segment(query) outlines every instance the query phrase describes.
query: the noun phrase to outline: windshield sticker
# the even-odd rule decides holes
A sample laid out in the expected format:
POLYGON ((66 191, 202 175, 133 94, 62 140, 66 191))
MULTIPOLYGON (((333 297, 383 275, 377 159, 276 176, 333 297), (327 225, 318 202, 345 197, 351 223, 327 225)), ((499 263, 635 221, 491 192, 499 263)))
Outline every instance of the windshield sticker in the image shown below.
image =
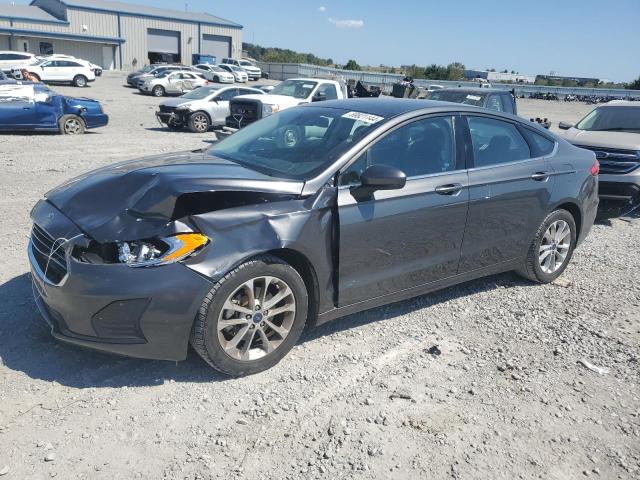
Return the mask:
POLYGON ((480 101, 482 98, 482 97, 474 95, 467 95, 466 98, 470 100, 476 101, 480 101))
POLYGON ((380 116, 375 115, 358 112, 349 112, 342 115, 342 118, 352 119, 353 120, 360 121, 369 125, 377 123, 385 118, 380 116))

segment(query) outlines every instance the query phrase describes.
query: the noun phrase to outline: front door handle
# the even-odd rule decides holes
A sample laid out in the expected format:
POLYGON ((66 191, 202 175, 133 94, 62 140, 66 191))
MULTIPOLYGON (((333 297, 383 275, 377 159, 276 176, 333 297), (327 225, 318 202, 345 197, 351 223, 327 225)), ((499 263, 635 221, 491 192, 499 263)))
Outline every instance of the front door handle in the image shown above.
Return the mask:
POLYGON ((458 183, 453 183, 455 184, 448 184, 439 186, 435 188, 435 192, 441 195, 453 195, 461 191, 463 187, 463 185, 458 183))
POLYGON ((537 172, 531 175, 531 179, 535 181, 542 181, 546 180, 549 176, 549 173, 545 172, 537 172))

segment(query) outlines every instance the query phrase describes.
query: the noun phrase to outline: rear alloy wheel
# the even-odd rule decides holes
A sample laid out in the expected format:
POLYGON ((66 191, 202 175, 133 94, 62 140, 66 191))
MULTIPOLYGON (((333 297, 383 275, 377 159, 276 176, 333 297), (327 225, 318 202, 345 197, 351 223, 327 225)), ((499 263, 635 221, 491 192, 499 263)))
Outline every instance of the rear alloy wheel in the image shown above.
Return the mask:
POLYGON ((190 131, 194 133, 205 133, 209 131, 211 124, 211 122, 207 114, 203 112, 196 112, 190 116, 188 123, 190 131))
POLYGON ((550 283, 561 275, 566 268, 572 256, 577 237, 577 232, 574 218, 568 211, 561 209, 553 212, 547 216, 540 226, 530 247, 523 267, 517 270, 517 273, 533 281, 541 283, 550 283))
POLYGON ((79 117, 75 115, 65 115, 60 119, 59 124, 60 133, 67 135, 77 135, 85 133, 85 128, 84 121, 79 117))
POLYGON ((152 94, 157 97, 160 97, 165 96, 165 88, 160 85, 156 85, 152 90, 152 94))
POLYGON ((229 375, 238 376, 260 372, 277 364, 297 342, 306 322, 308 303, 307 291, 303 280, 295 269, 276 257, 261 256, 247 262, 232 271, 214 286, 205 299, 195 320, 191 338, 192 345, 205 361, 218 370, 229 375))
POLYGON ((88 82, 88 80, 85 76, 81 75, 78 75, 74 77, 73 81, 73 85, 76 87, 86 87, 88 82))

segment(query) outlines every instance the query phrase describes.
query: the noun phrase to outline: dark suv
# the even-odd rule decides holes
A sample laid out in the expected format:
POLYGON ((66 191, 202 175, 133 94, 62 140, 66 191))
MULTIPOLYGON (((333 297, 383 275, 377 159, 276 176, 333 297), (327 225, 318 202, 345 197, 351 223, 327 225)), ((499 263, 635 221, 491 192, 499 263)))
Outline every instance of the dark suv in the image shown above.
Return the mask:
POLYGON ((587 236, 597 212, 597 162, 593 153, 576 147, 532 123, 516 117, 469 106, 417 100, 352 99, 320 102, 287 109, 252 124, 206 150, 163 155, 116 164, 76 178, 53 190, 35 206, 29 252, 36 303, 58 339, 86 347, 146 358, 180 360, 186 357, 189 342, 206 362, 231 376, 254 373, 275 365, 296 344, 305 325, 314 325, 377 306, 395 302, 486 275, 512 270, 535 282, 548 283, 560 276, 571 260, 574 248, 587 236))
POLYGON ((515 95, 510 91, 496 89, 478 88, 452 88, 450 89, 439 89, 430 92, 428 98, 431 100, 452 102, 481 107, 501 112, 517 115, 517 109, 515 95))

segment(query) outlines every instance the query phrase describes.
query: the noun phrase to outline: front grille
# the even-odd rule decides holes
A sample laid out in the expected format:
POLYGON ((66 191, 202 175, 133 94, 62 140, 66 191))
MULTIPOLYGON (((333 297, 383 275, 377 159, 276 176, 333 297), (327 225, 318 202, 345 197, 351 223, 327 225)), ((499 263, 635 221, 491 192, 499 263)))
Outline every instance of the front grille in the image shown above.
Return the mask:
POLYGON ((228 126, 236 128, 240 127, 241 128, 261 118, 262 110, 261 103, 258 101, 242 100, 236 100, 231 102, 230 109, 230 115, 226 120, 227 127, 228 126))
POLYGON ((640 157, 639 153, 631 150, 614 149, 589 146, 577 145, 578 147, 587 149, 594 152, 600 164, 600 173, 605 174, 626 174, 640 167, 640 157))
POLYGON ((42 228, 35 224, 32 229, 31 236, 32 253, 40 269, 44 274, 47 280, 56 285, 63 280, 67 273, 67 263, 65 249, 62 240, 57 241, 42 228))

